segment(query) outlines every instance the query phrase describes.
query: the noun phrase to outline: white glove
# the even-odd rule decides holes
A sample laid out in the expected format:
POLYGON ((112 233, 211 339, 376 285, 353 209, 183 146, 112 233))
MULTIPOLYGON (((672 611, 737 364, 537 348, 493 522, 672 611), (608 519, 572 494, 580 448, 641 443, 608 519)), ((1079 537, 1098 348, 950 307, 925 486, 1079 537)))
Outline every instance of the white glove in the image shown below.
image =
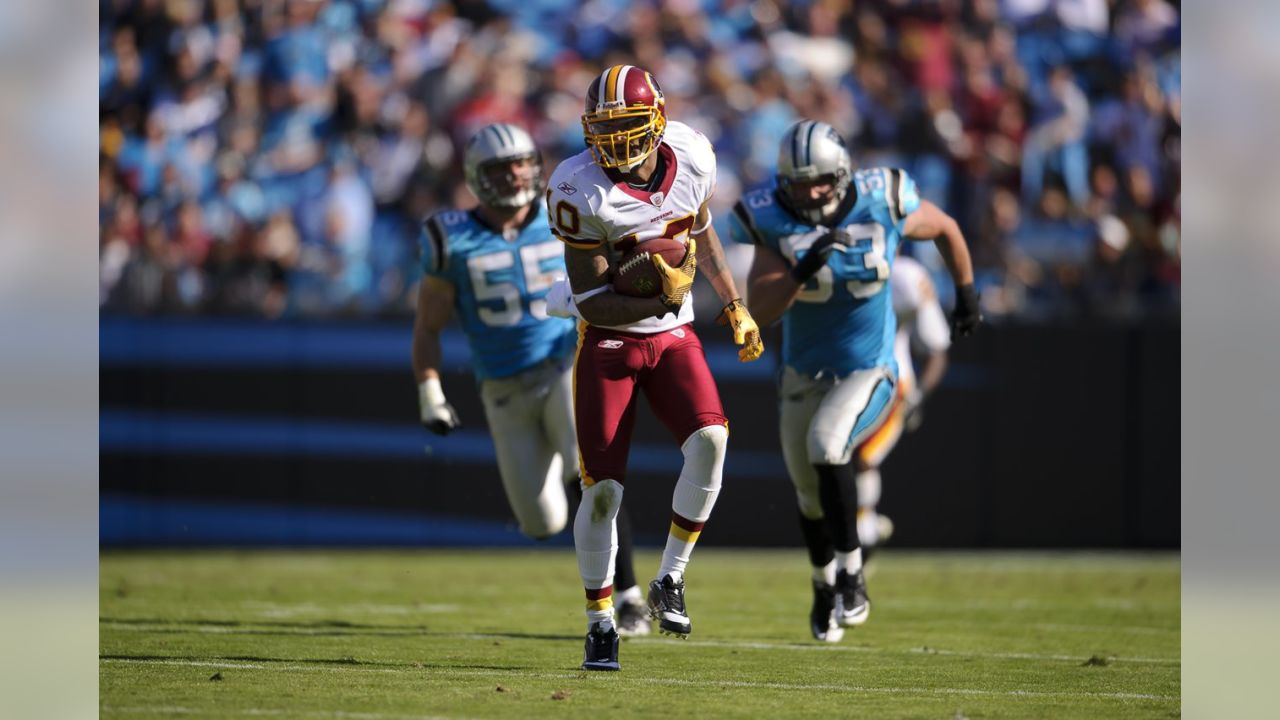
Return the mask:
POLYGON ((575 318, 579 317, 571 288, 567 279, 561 278, 553 283, 546 297, 547 314, 554 317, 575 318))
POLYGON ((442 436, 460 427, 460 420, 455 410, 446 400, 438 378, 432 377, 419 384, 420 416, 421 422, 429 431, 442 436))

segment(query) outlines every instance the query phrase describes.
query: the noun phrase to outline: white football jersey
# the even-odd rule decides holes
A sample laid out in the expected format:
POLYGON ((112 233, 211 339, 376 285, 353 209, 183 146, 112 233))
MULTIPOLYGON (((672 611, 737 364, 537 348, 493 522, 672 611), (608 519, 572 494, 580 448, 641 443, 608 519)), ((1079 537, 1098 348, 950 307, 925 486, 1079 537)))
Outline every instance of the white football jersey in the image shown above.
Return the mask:
MULTIPOLYGON (((549 223, 553 234, 574 249, 594 249, 606 244, 612 265, 638 243, 661 237, 687 241, 700 208, 713 194, 716 181, 716 162, 713 147, 705 136, 682 123, 669 121, 657 152, 663 153, 666 164, 665 173, 653 192, 637 189, 625 183, 615 183, 593 160, 589 149, 561 162, 551 176, 547 192, 549 223)), ((647 318, 632 324, 609 329, 649 334, 666 331, 693 321, 692 296, 689 292, 678 314, 647 318)))
POLYGON ((899 380, 908 390, 914 386, 915 378, 911 357, 912 341, 927 352, 946 351, 950 345, 950 330, 935 289, 927 271, 919 262, 904 254, 896 259, 890 279, 892 290, 893 304, 898 326, 895 342, 895 357, 899 366, 899 380))

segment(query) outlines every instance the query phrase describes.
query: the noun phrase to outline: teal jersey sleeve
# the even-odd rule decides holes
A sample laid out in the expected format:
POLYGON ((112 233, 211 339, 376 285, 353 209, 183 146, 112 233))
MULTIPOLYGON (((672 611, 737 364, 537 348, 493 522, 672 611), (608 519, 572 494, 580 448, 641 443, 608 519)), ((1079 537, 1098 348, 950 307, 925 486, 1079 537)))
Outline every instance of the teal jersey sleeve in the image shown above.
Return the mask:
POLYGON ((756 245, 763 244, 763 240, 750 211, 747 206, 744 198, 737 201, 733 208, 730 224, 730 236, 733 241, 741 244, 756 245))
POLYGON ((445 268, 447 257, 447 238, 436 214, 423 222, 420 228, 418 237, 419 263, 424 274, 428 275, 441 276, 445 268))
POLYGON ((900 233, 905 218, 919 208, 921 202, 916 184, 906 171, 895 168, 873 168, 856 172, 854 178, 857 191, 861 197, 866 199, 871 207, 873 216, 890 230, 900 233))
POLYGON ((780 252, 780 238, 804 229, 778 205, 772 187, 752 191, 743 196, 735 205, 732 212, 731 235, 733 240, 740 243, 766 247, 780 252))
POLYGON ((423 273, 452 281, 450 255, 450 236, 460 232, 465 233, 471 223, 466 212, 454 210, 443 210, 429 217, 423 224, 419 234, 419 260, 423 273))

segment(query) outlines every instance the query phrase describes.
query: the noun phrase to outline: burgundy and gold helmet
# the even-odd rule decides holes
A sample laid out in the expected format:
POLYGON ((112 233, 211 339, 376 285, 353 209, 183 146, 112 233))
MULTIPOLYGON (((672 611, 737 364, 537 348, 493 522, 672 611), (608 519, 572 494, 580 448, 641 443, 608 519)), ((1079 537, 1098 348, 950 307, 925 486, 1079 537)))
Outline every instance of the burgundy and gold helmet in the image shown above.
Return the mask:
POLYGON ((616 65, 606 70, 593 82, 588 90, 582 122, 585 142, 591 150, 595 162, 602 167, 628 171, 639 165, 660 145, 666 127, 665 98, 656 80, 649 72, 631 65, 616 65))

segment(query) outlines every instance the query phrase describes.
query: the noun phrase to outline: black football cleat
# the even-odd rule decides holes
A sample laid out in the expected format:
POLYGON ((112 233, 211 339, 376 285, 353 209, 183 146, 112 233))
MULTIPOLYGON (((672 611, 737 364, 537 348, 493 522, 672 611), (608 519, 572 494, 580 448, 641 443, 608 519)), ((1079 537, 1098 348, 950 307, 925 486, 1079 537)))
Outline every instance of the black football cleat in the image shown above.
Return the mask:
POLYGON ((685 608, 683 579, 677 582, 668 575, 651 582, 647 599, 649 614, 651 618, 658 621, 660 633, 674 635, 686 640, 691 631, 691 624, 685 608))
POLYGON ((598 623, 592 626, 585 639, 584 659, 581 666, 583 670, 602 671, 620 671, 620 666, 618 659, 619 637, 617 632, 612 628, 605 629, 598 623))
POLYGON ((834 587, 824 582, 814 580, 812 584, 814 596, 810 616, 810 622, 811 632, 815 640, 822 642, 837 642, 842 639, 844 631, 839 624, 836 617, 836 600, 837 594, 834 587))
POLYGON ((844 570, 837 572, 836 591, 836 613, 838 624, 842 627, 850 627, 863 624, 869 616, 870 603, 863 574, 861 570, 851 575, 844 570))

